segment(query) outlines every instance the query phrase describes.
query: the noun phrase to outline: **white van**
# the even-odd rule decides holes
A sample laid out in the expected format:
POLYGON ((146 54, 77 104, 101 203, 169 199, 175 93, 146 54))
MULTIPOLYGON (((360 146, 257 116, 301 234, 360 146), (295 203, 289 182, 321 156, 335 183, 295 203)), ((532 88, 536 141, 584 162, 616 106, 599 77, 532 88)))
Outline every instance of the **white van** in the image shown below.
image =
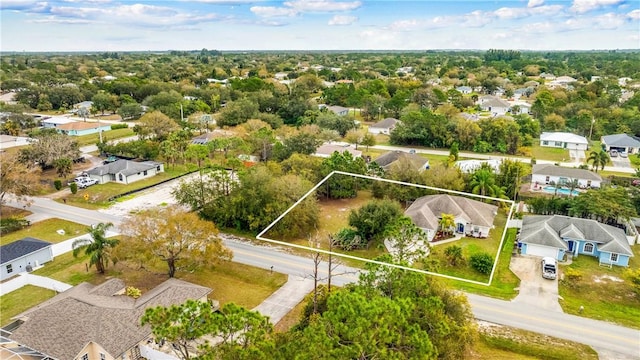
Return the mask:
POLYGON ((552 279, 552 280, 556 279, 557 275, 557 262, 554 258, 550 257, 544 257, 542 260, 541 264, 542 270, 542 277, 546 279, 552 279))

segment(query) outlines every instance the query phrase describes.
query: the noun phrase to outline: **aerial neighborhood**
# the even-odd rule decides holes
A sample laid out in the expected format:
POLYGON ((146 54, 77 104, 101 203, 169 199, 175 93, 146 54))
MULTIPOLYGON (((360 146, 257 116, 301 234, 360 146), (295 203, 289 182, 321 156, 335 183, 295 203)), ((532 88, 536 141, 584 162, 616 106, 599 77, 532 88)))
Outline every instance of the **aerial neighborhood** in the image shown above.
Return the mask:
POLYGON ((638 51, 527 51, 503 50, 351 52, 329 51, 202 51, 51 53, 5 53, 0 59, 0 157, 1 163, 0 292, 0 358, 49 359, 491 359, 495 358, 632 359, 640 357, 640 59, 638 51), (551 318, 555 319, 532 329, 531 319, 551 318))

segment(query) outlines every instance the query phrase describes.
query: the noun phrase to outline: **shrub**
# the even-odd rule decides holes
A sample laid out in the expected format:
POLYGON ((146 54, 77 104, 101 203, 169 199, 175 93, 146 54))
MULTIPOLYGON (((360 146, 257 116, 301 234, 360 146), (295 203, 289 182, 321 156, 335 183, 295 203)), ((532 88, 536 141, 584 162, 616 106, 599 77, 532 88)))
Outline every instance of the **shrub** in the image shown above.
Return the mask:
POLYGON ((626 279, 630 281, 632 286, 633 286, 635 292, 640 296, 640 268, 638 269, 629 269, 625 271, 624 276, 626 279))
POLYGON ((60 179, 56 179, 54 182, 54 188, 59 191, 60 190, 62 189, 62 181, 60 179))
POLYGON ((135 299, 139 298, 141 295, 141 290, 137 288, 131 286, 127 286, 129 287, 126 287, 125 294, 127 296, 133 297, 135 299))
POLYGON ((26 227, 30 225, 29 221, 25 219, 22 219, 10 217, 8 218, 0 218, 0 235, 5 235, 12 232, 17 231, 26 227))
POLYGON ((112 124, 111 126, 111 130, 121 129, 126 128, 128 128, 128 124, 124 124, 120 123, 122 124, 112 124))
POLYGON ((482 274, 488 274, 491 272, 493 264, 493 260, 492 256, 486 253, 479 253, 471 256, 470 261, 471 267, 475 270, 482 274))
POLYGON ((464 263, 464 259, 461 246, 455 245, 450 245, 445 249, 444 254, 448 261, 450 265, 455 266, 464 263))
POLYGON ((566 268, 566 270, 564 270, 564 275, 566 280, 571 282, 573 283, 581 281, 582 279, 583 273, 578 270, 571 268, 566 268))
POLYGON ((71 184, 70 182, 69 188, 70 186, 70 190, 72 194, 76 194, 78 190, 78 188, 77 183, 73 182, 71 184))

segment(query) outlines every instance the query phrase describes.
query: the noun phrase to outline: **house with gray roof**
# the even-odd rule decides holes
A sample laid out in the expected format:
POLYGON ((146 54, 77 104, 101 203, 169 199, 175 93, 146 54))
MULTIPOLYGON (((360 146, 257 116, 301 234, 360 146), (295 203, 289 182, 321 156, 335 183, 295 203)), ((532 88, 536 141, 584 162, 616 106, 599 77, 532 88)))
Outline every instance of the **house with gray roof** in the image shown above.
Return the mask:
POLYGON ((506 101, 498 97, 490 95, 482 96, 478 101, 480 106, 483 111, 491 112, 491 115, 495 117, 496 116, 505 115, 510 109, 511 105, 506 101))
POLYGON ((419 171, 429 169, 429 160, 419 155, 396 150, 397 151, 390 151, 373 160, 377 164, 384 170, 388 171, 395 167, 409 166, 419 171))
POLYGON ((52 243, 29 237, 27 237, 7 244, 0 247, 0 281, 7 279, 19 273, 29 271, 53 259, 53 255, 51 247, 52 243))
POLYGON ((483 238, 488 237, 490 231, 493 227, 493 222, 498 210, 497 206, 459 196, 454 196, 446 194, 440 194, 438 195, 430 195, 418 198, 405 210, 405 215, 412 219, 415 225, 422 229, 427 235, 427 237, 431 242, 439 228, 439 222, 443 214, 449 214, 453 215, 455 219, 454 232, 462 235, 483 238))
POLYGON ((640 148, 640 141, 635 137, 630 136, 626 134, 616 134, 612 135, 601 136, 601 140, 602 146, 604 146, 606 151, 614 150, 630 154, 638 153, 640 148))
MULTIPOLYGON (((9 336, 10 339, 56 359, 98 360, 103 359, 139 359, 141 351, 153 345, 150 325, 140 326, 140 318, 148 307, 178 305, 190 299, 205 301, 212 289, 173 278, 169 279, 136 299, 125 295, 125 284, 121 279, 113 278, 98 286, 87 283, 82 283, 12 318, 18 321, 17 326, 9 336)), ((172 359, 168 353, 163 359, 172 359)), ((214 301, 211 306, 217 306, 214 301)))
POLYGON ((558 215, 548 216, 535 215, 524 217, 519 239, 522 254, 544 257, 552 257, 558 260, 563 260, 566 254, 575 257, 586 255, 598 258, 601 265, 607 265, 628 266, 629 258, 634 256, 624 230, 613 226, 603 224, 593 220, 558 215))
POLYGON ((563 167, 552 164, 535 164, 532 169, 532 178, 531 182, 533 187, 554 184, 565 185, 573 180, 577 180, 579 188, 597 188, 601 187, 602 177, 598 174, 589 170, 563 167))
POLYGON ((164 171, 164 165, 161 163, 152 161, 138 162, 122 159, 117 160, 117 161, 91 169, 87 173, 89 177, 98 180, 100 184, 103 184, 111 181, 124 184, 128 184, 147 178, 152 177, 164 171))
POLYGON ((372 125, 368 127, 368 132, 374 134, 384 134, 389 135, 401 121, 397 119, 393 118, 385 118, 377 123, 372 125))

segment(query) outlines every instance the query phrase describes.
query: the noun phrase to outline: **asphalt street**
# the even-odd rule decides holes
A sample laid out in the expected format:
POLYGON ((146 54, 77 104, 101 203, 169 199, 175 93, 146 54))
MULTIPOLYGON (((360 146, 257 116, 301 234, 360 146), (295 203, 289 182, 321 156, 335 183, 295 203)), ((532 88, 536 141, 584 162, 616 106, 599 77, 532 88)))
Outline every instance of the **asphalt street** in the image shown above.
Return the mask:
MULTIPOLYGON (((607 353, 606 359, 640 359, 640 331, 603 322, 547 310, 533 306, 471 294, 467 294, 474 315, 477 319, 499 324, 532 331, 589 345, 595 348, 600 354, 607 353)), ((263 268, 290 275, 308 277, 314 268, 312 258, 292 254, 285 248, 267 244, 261 245, 249 240, 241 240, 230 235, 222 234, 224 243, 234 254, 234 261, 263 268)), ((101 222, 113 222, 116 226, 122 222, 122 217, 91 210, 84 209, 58 203, 49 199, 31 198, 30 211, 89 225, 101 222)), ((332 278, 332 284, 343 285, 357 280, 358 269, 344 266, 340 266, 334 273, 342 273, 332 278)), ((324 261, 320 266, 320 276, 326 277, 328 266, 324 261)), ((9 198, 8 205, 22 207, 22 203, 9 198)))

